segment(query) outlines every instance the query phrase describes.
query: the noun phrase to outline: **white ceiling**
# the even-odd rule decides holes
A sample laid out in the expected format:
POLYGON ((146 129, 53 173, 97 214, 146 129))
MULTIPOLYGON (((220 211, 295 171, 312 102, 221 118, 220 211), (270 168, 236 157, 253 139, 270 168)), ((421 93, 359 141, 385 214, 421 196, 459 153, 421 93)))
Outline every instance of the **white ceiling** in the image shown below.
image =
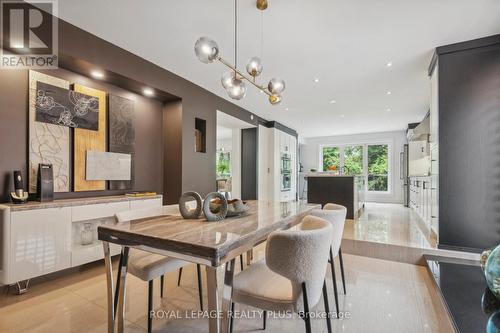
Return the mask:
MULTIPOLYGON (((269 8, 264 12, 263 81, 277 75, 286 81, 287 87, 282 105, 271 106, 263 94, 249 86, 247 95, 243 100, 234 102, 266 119, 279 121, 295 129, 304 137, 386 131, 404 129, 409 122, 419 121, 428 110, 429 88, 426 72, 434 47, 500 33, 500 1, 496 0, 323 0, 309 1, 287 0, 269 0, 269 8), (389 61, 394 64, 389 69, 385 65, 389 61), (314 77, 321 80, 317 83, 313 82, 314 77)), ((222 97, 229 99, 220 84, 220 78, 225 69, 220 63, 202 64, 194 55, 193 46, 199 36, 209 36, 218 42, 223 56, 233 62, 233 0, 210 1, 118 0, 60 0, 59 13, 63 19, 163 67, 201 86, 222 97)), ((260 42, 261 12, 254 8, 255 0, 239 0, 239 67, 243 68, 247 59, 261 53, 260 42)))

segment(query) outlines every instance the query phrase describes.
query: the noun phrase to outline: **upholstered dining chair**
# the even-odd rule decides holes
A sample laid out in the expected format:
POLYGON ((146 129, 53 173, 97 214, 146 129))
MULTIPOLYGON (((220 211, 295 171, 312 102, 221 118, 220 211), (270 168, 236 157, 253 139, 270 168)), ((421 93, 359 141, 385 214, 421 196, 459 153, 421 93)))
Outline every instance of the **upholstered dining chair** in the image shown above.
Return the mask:
MULTIPOLYGON (((190 264, 189 262, 175 258, 164 256, 135 249, 131 249, 129 257, 128 272, 144 281, 148 281, 148 332, 152 332, 152 319, 150 314, 153 309, 153 279, 160 277, 160 294, 163 299, 164 291, 164 274, 171 272, 190 264)), ((118 223, 125 223, 132 220, 165 215, 175 215, 179 214, 179 209, 178 205, 170 205, 166 206, 119 212, 115 216, 118 223)), ((197 266, 199 301, 201 310, 203 310, 203 298, 201 268, 199 264, 197 266)), ((181 272, 179 270, 179 282, 181 272)))
POLYGON ((328 203, 321 209, 312 210, 311 215, 313 215, 322 218, 330 222, 333 227, 333 241, 330 250, 330 257, 329 262, 331 267, 335 301, 337 314, 339 311, 338 294, 334 262, 334 258, 339 257, 342 281, 344 294, 346 294, 345 278, 342 255, 341 248, 341 244, 345 222, 347 211, 346 207, 336 204, 328 203))
MULTIPOLYGON (((328 298, 325 277, 330 245, 332 241, 332 224, 325 220, 314 216, 305 216, 296 230, 282 230, 271 233, 267 239, 265 259, 254 263, 245 270, 234 277, 232 301, 232 313, 234 313, 234 303, 249 305, 263 310, 264 330, 266 326, 267 311, 293 311, 299 313, 305 322, 306 332, 311 333, 311 325, 309 312, 311 308, 317 305, 323 293, 325 311, 329 314, 328 298)), ((331 333, 331 326, 330 315, 326 316, 328 332, 331 333)), ((231 333, 233 329, 233 318, 231 318, 231 333)))

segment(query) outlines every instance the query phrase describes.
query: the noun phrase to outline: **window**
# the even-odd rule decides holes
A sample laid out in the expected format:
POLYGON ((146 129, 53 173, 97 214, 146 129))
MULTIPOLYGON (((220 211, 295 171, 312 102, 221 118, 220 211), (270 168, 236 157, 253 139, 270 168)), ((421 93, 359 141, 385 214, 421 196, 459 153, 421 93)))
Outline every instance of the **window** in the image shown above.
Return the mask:
POLYGON ((343 148, 344 154, 343 152, 344 161, 343 165, 344 167, 343 174, 348 175, 363 175, 363 146, 348 146, 343 148))
POLYGON ((322 165, 322 171, 330 171, 339 174, 364 177, 367 191, 374 192, 390 192, 390 181, 389 152, 390 148, 389 144, 364 144, 362 145, 350 145, 328 146, 321 147, 320 165, 322 165))
POLYGON ((388 191, 389 172, 388 163, 388 145, 368 145, 368 191, 380 191, 384 192, 388 191))
POLYGON ((340 166, 340 151, 339 147, 324 147, 322 153, 323 167, 323 171, 331 171, 336 172, 338 173, 340 166))
POLYGON ((217 173, 217 178, 225 178, 230 177, 231 172, 230 167, 231 163, 230 162, 230 152, 225 152, 222 150, 218 150, 217 153, 216 169, 217 173))

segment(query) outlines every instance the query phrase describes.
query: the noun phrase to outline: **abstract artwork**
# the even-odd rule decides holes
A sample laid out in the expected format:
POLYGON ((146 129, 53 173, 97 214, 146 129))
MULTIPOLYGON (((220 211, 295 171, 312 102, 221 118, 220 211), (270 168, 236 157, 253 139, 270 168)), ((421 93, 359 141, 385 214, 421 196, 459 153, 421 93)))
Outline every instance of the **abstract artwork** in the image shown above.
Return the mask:
POLYGON ((106 127, 107 117, 106 92, 76 84, 73 91, 97 98, 98 102, 98 130, 96 131, 79 128, 75 128, 74 133, 74 140, 73 145, 74 149, 73 158, 73 175, 74 183, 73 187, 74 191, 83 191, 106 190, 106 181, 102 180, 90 180, 86 179, 86 161, 87 151, 97 151, 106 152, 106 127))
POLYGON ((71 90, 38 81, 36 84, 36 121, 57 125, 98 131, 99 109, 99 99, 95 97, 71 90))
POLYGON ((131 178, 127 181, 110 181, 109 186, 110 190, 117 190, 132 189, 134 185, 134 163, 135 141, 135 110, 134 101, 115 95, 109 95, 109 114, 108 118, 109 138, 109 152, 122 153, 131 155, 131 178))
POLYGON ((122 181, 131 181, 131 164, 132 156, 129 154, 115 153, 96 151, 87 151, 86 176, 86 180, 99 180, 122 181))
POLYGON ((29 73, 29 172, 29 193, 36 193, 36 189, 38 169, 38 165, 42 163, 47 164, 52 164, 54 176, 54 192, 66 192, 70 191, 70 172, 69 168, 70 156, 70 141, 69 128, 52 124, 40 122, 36 121, 37 83, 41 82, 49 84, 54 87, 65 89, 69 89, 69 82, 65 80, 30 70, 29 73))

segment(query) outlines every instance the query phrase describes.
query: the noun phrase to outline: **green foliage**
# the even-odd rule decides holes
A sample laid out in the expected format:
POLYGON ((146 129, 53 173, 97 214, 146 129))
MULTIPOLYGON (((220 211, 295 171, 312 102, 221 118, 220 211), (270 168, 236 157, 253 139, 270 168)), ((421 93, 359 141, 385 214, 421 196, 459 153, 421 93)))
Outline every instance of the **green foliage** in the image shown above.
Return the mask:
POLYGON ((344 148, 344 166, 345 170, 344 175, 363 175, 363 146, 348 146, 344 148))
POLYGON ((217 177, 226 177, 230 176, 230 154, 229 152, 219 151, 216 165, 217 177))
POLYGON ((323 171, 328 171, 330 166, 336 166, 338 171, 340 164, 340 149, 337 147, 324 147, 323 150, 323 171))
MULTIPOLYGON (((343 163, 344 171, 345 175, 362 175, 366 172, 363 169, 363 151, 366 146, 368 158, 368 176, 368 191, 388 191, 388 145, 360 145, 358 146, 347 146, 343 148, 344 159, 343 163)), ((323 171, 329 171, 329 166, 336 166, 337 170, 340 171, 340 157, 341 149, 338 147, 323 147, 323 171)))
POLYGON ((388 145, 368 145, 368 191, 388 191, 388 145))

